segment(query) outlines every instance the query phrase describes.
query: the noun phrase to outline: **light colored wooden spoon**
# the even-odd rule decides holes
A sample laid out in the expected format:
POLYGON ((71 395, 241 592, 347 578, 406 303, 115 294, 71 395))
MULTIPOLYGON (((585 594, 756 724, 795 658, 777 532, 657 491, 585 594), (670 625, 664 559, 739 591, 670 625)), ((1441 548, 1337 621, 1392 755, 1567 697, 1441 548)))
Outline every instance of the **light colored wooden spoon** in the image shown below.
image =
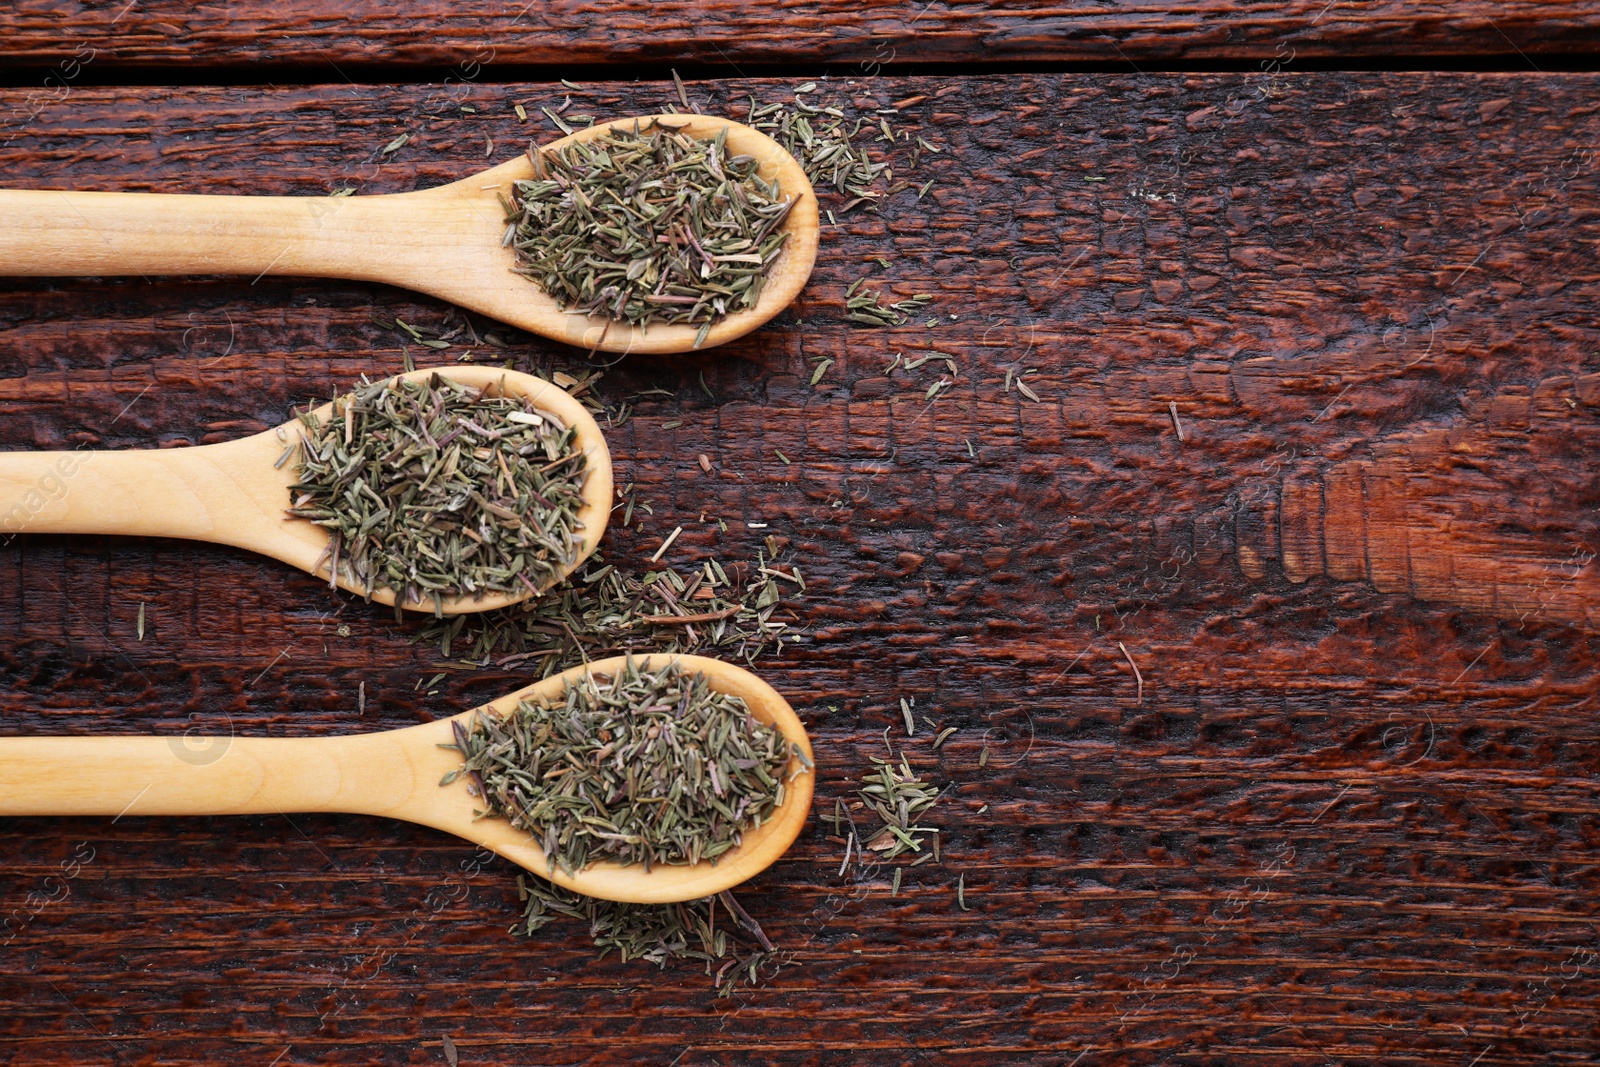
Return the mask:
MULTIPOLYGON (((459 752, 437 746, 453 744, 452 721, 469 725, 473 710, 453 717, 394 731, 319 738, 191 737, 0 737, 0 815, 173 816, 332 812, 392 817, 440 829, 485 847, 535 873, 575 891, 612 900, 657 904, 709 896, 746 880, 776 861, 795 839, 809 814, 814 776, 805 763, 792 757, 784 804, 714 864, 641 866, 599 862, 574 874, 552 869, 530 834, 499 818, 474 818, 483 802, 469 795, 465 777, 441 788, 439 780, 462 764, 459 752)), ((704 656, 639 656, 636 661, 654 670, 676 659, 685 670, 703 673, 714 689, 743 698, 757 719, 774 725, 811 760, 812 752, 804 727, 787 702, 763 680, 740 668, 704 656)), ((627 660, 618 657, 576 668, 498 699, 479 710, 504 716, 524 698, 556 699, 590 671, 607 674, 620 670, 627 660)))
MULTIPOLYGON (((337 197, 266 197, 16 190, 0 190, 0 274, 27 276, 214 274, 315 276, 384 282, 427 293, 561 342, 614 352, 673 353, 691 350, 697 326, 656 324, 646 331, 618 322, 566 313, 534 282, 513 272, 513 251, 501 245, 507 221, 500 197, 511 198, 513 181, 534 178, 531 160, 525 155, 445 186, 399 194, 337 197)), ((728 316, 711 327, 702 348, 724 343, 756 329, 789 304, 810 276, 818 243, 818 210, 814 192, 799 162, 767 135, 732 120, 702 115, 664 115, 614 120, 551 142, 545 152, 594 137, 608 128, 660 120, 704 140, 726 129, 728 152, 756 157, 762 178, 778 181, 781 193, 796 199, 783 227, 791 234, 767 277, 755 307, 728 316)))
MULTIPOLYGON (((183 538, 247 548, 315 574, 329 542, 326 529, 286 514, 296 473, 294 457, 275 469, 286 448, 299 440, 301 424, 294 419, 279 428, 230 442, 193 447, 155 450, 35 452, 0 451, 0 542, 20 533, 112 534, 183 538)), ((586 453, 588 471, 579 512, 583 542, 569 573, 596 548, 610 516, 613 486, 609 453, 598 425, 581 404, 556 385, 528 374, 493 368, 460 365, 414 371, 399 377, 422 379, 436 373, 471 386, 500 388, 529 397, 537 407, 576 429, 575 445, 586 453)), ((532 593, 446 598, 436 606, 444 615, 489 610, 526 600, 532 593)), ((374 601, 393 606, 395 592, 380 587, 371 594, 374 601)), ((434 599, 400 605, 415 610, 435 611, 434 599)), ((341 573, 336 583, 350 592, 365 593, 341 573)), ((314 409, 326 423, 333 403, 314 409)))

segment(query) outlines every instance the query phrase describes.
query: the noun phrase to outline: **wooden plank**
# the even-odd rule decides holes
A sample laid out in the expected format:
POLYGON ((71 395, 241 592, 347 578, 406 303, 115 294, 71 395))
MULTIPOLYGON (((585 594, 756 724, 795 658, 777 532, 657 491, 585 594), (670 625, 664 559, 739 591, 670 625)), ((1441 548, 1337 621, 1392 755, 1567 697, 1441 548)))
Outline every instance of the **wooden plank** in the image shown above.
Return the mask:
POLYGON ((1292 582, 1303 582, 1312 575, 1323 572, 1324 565, 1322 486, 1291 476, 1284 480, 1280 494, 1280 524, 1281 560, 1286 578, 1292 582))
POLYGON ((712 76, 743 76, 742 67, 798 64, 855 77, 895 74, 898 64, 1086 61, 1132 71, 1142 64, 1246 61, 1251 69, 1276 74, 1306 59, 1502 56, 1517 69, 1537 70, 1536 56, 1591 51, 1600 20, 1593 5, 1524 0, 1483 9, 1435 0, 1419 3, 1390 0, 1332 4, 1319 0, 1253 5, 1194 0, 1069 7, 1007 2, 852 4, 829 0, 767 6, 687 0, 648 4, 418 2, 396 5, 366 0, 333 10, 309 0, 194 5, 165 0, 90 5, 72 0, 17 0, 0 13, 0 36, 8 62, 31 72, 28 82, 50 93, 81 80, 105 84, 121 72, 170 72, 187 81, 208 68, 255 80, 337 82, 365 71, 406 69, 448 87, 483 80, 506 81, 506 68, 536 66, 571 72, 679 64, 712 76))
MULTIPOLYGON (((830 806, 889 737, 942 785, 943 860, 908 872, 902 894, 836 877, 840 852, 817 825, 742 898, 791 957, 783 973, 727 1003, 713 1001, 699 969, 592 960, 585 930, 565 923, 518 941, 513 873, 430 831, 356 817, 0 821, 0 1042, 30 1062, 437 1061, 447 1033, 468 1062, 1173 1062, 1583 1063, 1600 1039, 1595 699, 1594 450, 1600 428, 1595 77, 1361 74, 1282 80, 1261 96, 1244 77, 885 78, 859 89, 867 107, 924 95, 894 122, 944 148, 908 172, 907 143, 873 145, 929 191, 828 226, 815 278, 793 310, 742 342, 683 360, 625 359, 602 382, 637 413, 610 436, 619 471, 655 512, 608 536, 612 559, 637 562, 683 525, 669 559, 752 556, 767 533, 789 537, 809 584, 802 641, 760 667, 805 715, 819 754, 819 803, 830 806), (863 274, 886 293, 937 295, 917 324, 865 331, 843 321, 843 290, 863 274), (929 404, 941 364, 886 375, 893 353, 955 357, 955 386, 929 404), (900 695, 958 734, 900 739, 900 695)), ((400 726, 510 690, 513 669, 453 675, 421 694, 436 654, 403 625, 268 561, 204 545, 25 535, 0 539, 0 732, 310 734, 400 726)), ((233 437, 278 422, 292 403, 401 365, 400 341, 371 314, 436 324, 442 305, 384 287, 296 279, 0 281, 0 440, 4 447, 171 447, 233 437)), ((518 150, 541 126, 516 122, 510 102, 560 103, 545 86, 470 86, 439 108, 424 88, 337 85, 289 89, 79 89, 0 148, 0 170, 13 185, 322 195, 351 181, 368 194, 441 182, 518 150), (414 140, 383 163, 377 151, 403 130, 414 140)), ((606 84, 575 99, 596 113, 649 113, 672 100, 662 84, 606 84)), ((698 89, 708 106, 732 115, 789 83, 741 79, 698 89)), ((519 367, 581 369, 583 354, 528 340, 506 350, 519 367)))

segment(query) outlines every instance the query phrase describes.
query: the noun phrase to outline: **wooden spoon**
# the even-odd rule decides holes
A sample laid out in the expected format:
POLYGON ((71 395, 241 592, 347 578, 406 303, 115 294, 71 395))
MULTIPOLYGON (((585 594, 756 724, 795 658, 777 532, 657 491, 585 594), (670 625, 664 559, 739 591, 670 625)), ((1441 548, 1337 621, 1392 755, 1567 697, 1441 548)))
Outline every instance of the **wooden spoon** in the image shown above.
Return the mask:
MULTIPOLYGON (((653 325, 647 331, 616 321, 567 313, 535 283, 513 272, 513 251, 501 246, 507 220, 500 196, 510 200, 514 180, 534 178, 531 160, 526 155, 445 186, 399 194, 337 197, 265 197, 15 190, 0 190, 0 273, 23 276, 215 274, 314 276, 384 282, 427 293, 541 335, 578 346, 616 352, 675 353, 692 349, 697 326, 653 325)), ((763 179, 778 181, 781 192, 796 199, 783 227, 791 235, 767 277, 755 307, 729 315, 711 327, 702 348, 732 340, 764 324, 793 300, 812 271, 818 241, 818 210, 814 193, 801 165, 770 137, 740 123, 710 115, 664 115, 613 120, 551 142, 545 152, 595 137, 607 129, 656 119, 705 140, 726 129, 729 153, 755 156, 763 179)))
MULTIPOLYGON (((202 540, 250 549, 315 574, 329 541, 326 529, 286 514, 296 473, 294 458, 275 469, 286 448, 299 440, 300 421, 292 420, 281 427, 235 441, 187 448, 115 451, 0 452, 0 539, 23 533, 125 534, 202 540)), ((488 367, 455 366, 414 371, 398 377, 422 380, 435 373, 478 388, 505 386, 576 430, 575 444, 586 453, 588 470, 579 516, 584 540, 568 573, 596 548, 610 515, 613 482, 609 453, 599 427, 583 406, 558 386, 527 374, 488 367)), ((532 593, 445 598, 436 608, 445 615, 487 610, 525 601, 532 593)), ((395 592, 380 587, 372 592, 372 600, 393 606, 395 592)), ((435 611, 434 599, 400 605, 415 610, 435 611)), ((336 583, 350 592, 365 593, 341 573, 336 583)), ((326 422, 332 403, 314 410, 326 422)))
MULTIPOLYGON (((734 886, 773 864, 795 839, 809 814, 814 774, 795 757, 783 805, 714 864, 641 866, 599 862, 572 875, 550 867, 531 835, 498 818, 474 818, 483 801, 468 795, 465 777, 441 788, 440 779, 462 763, 459 752, 437 746, 453 744, 452 722, 470 723, 471 712, 396 731, 318 738, 190 737, 0 737, 0 815, 81 815, 85 816, 210 815, 333 812, 387 816, 437 828, 488 848, 540 876, 580 893, 612 900, 657 903, 697 899, 734 886)), ((774 725, 811 760, 811 747, 803 726, 787 702, 760 678, 738 667, 702 656, 639 656, 637 661, 653 670, 677 659, 685 670, 703 673, 714 689, 742 697, 758 720, 774 725)), ((611 673, 627 662, 619 656, 565 672, 484 705, 483 711, 507 715, 524 697, 555 699, 589 672, 611 673)))

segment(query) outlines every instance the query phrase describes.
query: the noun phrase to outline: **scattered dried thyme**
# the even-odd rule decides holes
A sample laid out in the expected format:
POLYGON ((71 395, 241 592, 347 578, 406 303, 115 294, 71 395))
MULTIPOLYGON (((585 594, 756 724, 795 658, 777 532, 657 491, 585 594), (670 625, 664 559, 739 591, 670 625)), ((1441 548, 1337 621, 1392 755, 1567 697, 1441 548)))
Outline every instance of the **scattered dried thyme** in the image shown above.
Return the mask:
POLYGON ((856 280, 846 291, 846 307, 848 320, 859 325, 872 326, 893 326, 902 324, 933 300, 932 294, 921 294, 887 305, 881 303, 881 294, 874 290, 861 288, 865 278, 856 280))
POLYGON ((297 482, 290 487, 290 514, 329 529, 331 543, 316 567, 347 576, 369 596, 380 587, 392 589, 401 603, 491 592, 540 592, 569 570, 579 552, 585 457, 574 445, 575 432, 522 397, 481 390, 434 373, 426 380, 398 378, 363 384, 352 393, 336 400, 327 423, 304 413, 297 482))
POLYGON ((663 967, 671 959, 690 958, 704 961, 721 997, 730 995, 740 980, 754 985, 762 968, 775 960, 775 950, 771 941, 728 890, 714 896, 676 904, 657 905, 624 903, 584 896, 538 880, 518 876, 519 895, 525 906, 524 918, 511 928, 513 933, 533 934, 561 916, 587 922, 601 960, 615 950, 624 962, 640 958, 663 967), (717 922, 719 904, 735 922, 717 922))
POLYGON ((685 671, 675 662, 656 670, 647 670, 631 659, 617 676, 589 674, 584 682, 568 686, 559 704, 524 700, 510 716, 477 714, 470 727, 456 725, 456 746, 465 756, 462 772, 473 776, 491 813, 534 835, 554 869, 575 871, 603 858, 625 864, 690 864, 718 859, 782 805, 791 745, 779 730, 756 720, 741 698, 714 690, 702 674, 685 671))
MULTIPOLYGON (((868 852, 880 854, 872 862, 895 860, 907 853, 920 854, 907 866, 914 867, 939 858, 941 828, 919 824, 918 817, 932 808, 942 794, 913 771, 903 754, 899 764, 872 756, 875 767, 861 781, 857 799, 847 805, 843 798, 835 798, 833 814, 820 817, 822 822, 832 824, 835 836, 830 839, 844 844, 844 855, 839 868, 839 876, 844 877, 854 859, 858 868, 868 867, 868 852), (882 825, 870 832, 858 827, 854 812, 875 814, 882 825), (924 845, 931 845, 931 851, 923 851, 924 845)), ((893 876, 891 895, 897 896, 901 885, 901 870, 897 867, 893 876)))
MULTIPOLYGON (((861 205, 874 210, 884 199, 906 189, 919 189, 915 183, 896 178, 890 162, 872 160, 858 138, 877 133, 876 142, 911 144, 904 169, 915 170, 924 153, 942 153, 942 148, 904 131, 897 134, 889 125, 886 114, 897 114, 901 108, 878 109, 875 118, 859 114, 851 121, 844 108, 819 97, 817 83, 809 82, 795 88, 791 101, 760 104, 752 97, 745 122, 773 138, 800 162, 808 178, 817 186, 827 186, 846 199, 839 213, 845 213, 861 205)), ((918 199, 932 186, 932 181, 922 184, 918 199)))
POLYGON ((884 826, 865 838, 862 848, 881 853, 884 860, 894 859, 907 852, 919 852, 929 836, 936 842, 940 828, 916 825, 916 817, 933 806, 940 794, 933 786, 923 781, 913 772, 903 754, 899 767, 878 757, 870 757, 876 768, 862 780, 859 795, 866 807, 880 817, 884 826))
POLYGON ((466 647, 465 665, 519 668, 541 679, 577 664, 631 652, 714 653, 751 663, 764 652, 781 650, 791 625, 777 615, 786 598, 805 590, 798 568, 758 559, 755 565, 709 560, 686 574, 670 568, 636 571, 610 565, 596 552, 572 576, 540 597, 488 613, 430 621, 416 639, 438 642, 443 657, 466 647))
POLYGON ((751 98, 747 124, 768 134, 800 162, 807 176, 814 184, 831 186, 838 193, 850 197, 843 210, 880 199, 887 192, 874 186, 889 169, 889 163, 872 161, 854 139, 865 128, 870 128, 869 119, 859 118, 849 127, 843 110, 836 106, 810 104, 803 98, 808 94, 798 93, 792 105, 781 103, 758 104, 751 98))
POLYGON ((569 311, 606 316, 642 327, 655 322, 700 324, 697 348, 714 322, 732 312, 752 307, 788 235, 781 229, 793 202, 759 176, 754 156, 727 154, 724 129, 712 140, 697 140, 661 122, 631 130, 620 127, 554 151, 528 150, 537 177, 515 183, 515 204, 508 206, 506 241, 515 251, 518 272, 532 279, 569 311))

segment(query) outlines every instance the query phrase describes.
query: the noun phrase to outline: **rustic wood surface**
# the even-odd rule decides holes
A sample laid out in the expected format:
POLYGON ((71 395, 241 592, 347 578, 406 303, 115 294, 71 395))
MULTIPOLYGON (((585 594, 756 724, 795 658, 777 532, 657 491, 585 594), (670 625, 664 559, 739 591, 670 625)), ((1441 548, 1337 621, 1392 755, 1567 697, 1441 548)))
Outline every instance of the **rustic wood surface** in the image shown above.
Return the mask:
POLYGON ((162 80, 303 81, 306 71, 335 84, 371 67, 410 82, 430 66, 436 79, 504 81, 507 66, 624 69, 675 63, 742 78, 741 67, 837 64, 875 75, 894 64, 1061 61, 1112 64, 1126 70, 1177 62, 1239 62, 1273 72, 1298 60, 1330 59, 1503 57, 1526 71, 1538 70, 1540 56, 1591 52, 1600 24, 1593 6, 1550 0, 1520 0, 1484 6, 1437 0, 1302 0, 1245 4, 1206 0, 1141 0, 1137 3, 1042 5, 1017 0, 870 4, 820 0, 774 4, 744 4, 715 0, 615 3, 577 2, 529 3, 357 0, 332 10, 321 0, 259 0, 201 5, 172 0, 89 2, 83 0, 11 0, 0 13, 0 39, 20 85, 101 82, 148 70, 162 80))
MULTIPOLYGON (((638 414, 609 435, 619 473, 655 511, 607 540, 614 560, 641 560, 682 524, 668 559, 747 558, 769 532, 789 537, 811 588, 798 607, 808 638, 759 666, 805 717, 819 753, 819 810, 891 740, 950 791, 942 862, 908 871, 903 892, 837 877, 841 851, 816 824, 742 899, 792 960, 777 978, 718 1002, 697 967, 594 962, 585 931, 569 922, 519 940, 513 870, 435 832, 368 818, 0 819, 0 1058, 29 1063, 442 1063, 441 1037, 454 1038, 464 1063, 1592 1064, 1600 1047, 1600 745, 1596 738, 1600 409, 1598 86, 1592 75, 879 77, 829 89, 870 105, 919 97, 894 122, 945 148, 904 176, 934 185, 825 227, 816 274, 796 306, 757 334, 700 356, 623 360, 601 385, 638 414), (863 274, 885 292, 938 297, 916 324, 875 331, 844 322, 843 290, 863 274), (893 353, 955 357, 953 387, 927 403, 943 364, 884 374, 893 353), (956 736, 900 738, 900 696, 956 736)), ((403 726, 513 689, 514 671, 460 674, 418 694, 436 656, 403 625, 272 561, 185 542, 27 536, 0 545, 0 733, 313 734, 403 726)), ((136 279, 0 281, 0 448, 181 447, 274 426, 292 404, 402 364, 399 340, 372 313, 437 324, 443 305, 384 286, 295 279, 136 279)), ((0 173, 15 186, 319 195, 349 183, 370 194, 446 182, 551 132, 509 112, 565 96, 545 85, 362 87, 343 83, 292 89, 82 88, 36 111, 0 150, 0 173), (414 140, 381 163, 378 150, 403 130, 414 140)), ((672 100, 670 83, 594 83, 576 100, 600 115, 654 111, 672 100)), ((688 87, 706 109, 741 117, 747 94, 777 98, 789 83, 733 79, 688 87)), ((580 368, 584 354, 532 339, 509 350, 521 368, 580 368)), ((905 143, 873 146, 906 168, 905 143)))

